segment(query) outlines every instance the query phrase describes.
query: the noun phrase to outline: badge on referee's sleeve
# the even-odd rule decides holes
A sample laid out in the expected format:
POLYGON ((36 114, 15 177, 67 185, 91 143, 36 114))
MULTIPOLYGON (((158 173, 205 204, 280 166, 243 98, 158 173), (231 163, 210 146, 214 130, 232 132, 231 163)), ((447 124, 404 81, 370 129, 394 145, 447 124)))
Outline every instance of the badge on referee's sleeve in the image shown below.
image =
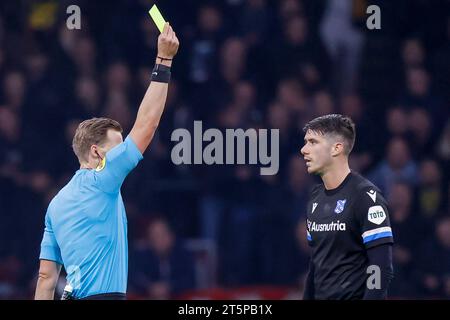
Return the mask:
POLYGON ((99 172, 100 171, 104 169, 106 165, 106 157, 103 157, 103 158, 100 162, 98 166, 96 167, 95 171, 99 172))

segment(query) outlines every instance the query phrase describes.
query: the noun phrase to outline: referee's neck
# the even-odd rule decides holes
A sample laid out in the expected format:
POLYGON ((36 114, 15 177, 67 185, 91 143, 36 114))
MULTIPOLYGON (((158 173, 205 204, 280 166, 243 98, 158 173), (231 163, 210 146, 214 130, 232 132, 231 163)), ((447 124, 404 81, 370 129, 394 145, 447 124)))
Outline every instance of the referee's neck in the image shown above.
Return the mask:
POLYGON ((347 162, 340 164, 336 163, 336 165, 325 172, 321 177, 322 180, 324 184, 326 190, 331 190, 335 189, 341 185, 341 184, 345 179, 351 171, 349 167, 348 162, 347 162))

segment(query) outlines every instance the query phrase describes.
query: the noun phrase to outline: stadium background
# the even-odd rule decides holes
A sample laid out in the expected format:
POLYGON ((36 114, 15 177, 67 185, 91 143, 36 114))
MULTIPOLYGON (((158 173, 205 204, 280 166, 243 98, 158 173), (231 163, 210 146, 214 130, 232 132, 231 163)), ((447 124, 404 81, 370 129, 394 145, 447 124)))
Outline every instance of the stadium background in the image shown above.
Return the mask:
MULTIPOLYGON (((158 1, 158 6, 177 32, 181 45, 173 67, 173 79, 165 112, 156 136, 140 165, 127 179, 122 190, 128 214, 130 259, 129 298, 164 299, 180 297, 294 299, 301 296, 308 258, 304 221, 308 190, 317 180, 307 175, 299 150, 303 140, 301 128, 311 117, 336 112, 350 115, 357 123, 357 141, 351 160, 352 168, 364 174, 380 187, 388 199, 396 243, 394 250, 395 277, 390 290, 391 298, 450 298, 450 217, 449 213, 450 107, 450 0, 403 0, 389 1, 339 0, 232 0, 224 1, 158 1), (258 166, 174 166, 170 159, 170 133, 177 128, 191 128, 194 120, 202 120, 204 128, 280 128, 280 172, 274 176, 260 176, 258 166), (381 7, 381 30, 367 30, 365 7, 375 3, 381 7)), ((94 116, 107 116, 118 120, 128 133, 148 83, 156 52, 157 29, 146 13, 154 1, 7 1, 0 2, 0 299, 32 298, 35 286, 45 210, 50 200, 79 167, 70 145, 75 128, 81 120, 94 116), (68 30, 66 8, 73 3, 81 7, 81 30, 68 30)))

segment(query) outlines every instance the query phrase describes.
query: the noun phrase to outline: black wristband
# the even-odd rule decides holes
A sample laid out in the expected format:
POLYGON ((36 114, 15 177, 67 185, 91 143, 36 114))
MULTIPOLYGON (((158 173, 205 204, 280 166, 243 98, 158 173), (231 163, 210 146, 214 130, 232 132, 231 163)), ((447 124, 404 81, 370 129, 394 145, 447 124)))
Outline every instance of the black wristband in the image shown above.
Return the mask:
POLYGON ((170 67, 160 64, 156 64, 152 72, 151 79, 151 81, 166 83, 170 83, 171 74, 170 67))

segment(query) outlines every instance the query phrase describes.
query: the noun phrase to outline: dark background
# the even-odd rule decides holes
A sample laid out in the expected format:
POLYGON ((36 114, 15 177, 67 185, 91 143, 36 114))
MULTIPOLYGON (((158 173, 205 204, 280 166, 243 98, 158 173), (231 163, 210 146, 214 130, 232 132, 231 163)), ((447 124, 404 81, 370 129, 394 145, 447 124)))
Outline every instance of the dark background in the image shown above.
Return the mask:
MULTIPOLYGON (((169 97, 158 132, 144 159, 127 179, 122 189, 128 215, 130 260, 129 298, 166 299, 179 297, 281 299, 300 298, 309 258, 304 223, 308 191, 317 180, 307 175, 304 163, 298 154, 303 142, 302 126, 311 118, 328 113, 341 113, 351 116, 357 124, 357 142, 351 157, 351 168, 365 175, 381 188, 388 200, 396 244, 394 248, 395 277, 390 290, 390 298, 450 298, 450 217, 449 213, 450 105, 450 0, 371 1, 359 0, 271 0, 185 1, 166 0, 157 3, 164 16, 172 24, 181 44, 173 66, 169 97), (173 165, 170 156, 172 131, 177 128, 192 129, 194 120, 203 120, 203 128, 276 128, 280 130, 280 170, 276 176, 259 176, 259 165, 173 165), (365 8, 375 3, 381 8, 381 30, 367 30, 365 8)), ((148 84, 156 53, 157 30, 147 13, 154 1, 6 1, 0 2, 0 299, 33 298, 39 262, 38 258, 46 208, 50 200, 79 167, 71 148, 73 133, 80 121, 95 116, 105 116, 117 119, 128 133, 148 84), (81 8, 81 30, 68 30, 66 8, 75 3, 81 8)), ((58 295, 65 281, 61 278, 58 295)))

